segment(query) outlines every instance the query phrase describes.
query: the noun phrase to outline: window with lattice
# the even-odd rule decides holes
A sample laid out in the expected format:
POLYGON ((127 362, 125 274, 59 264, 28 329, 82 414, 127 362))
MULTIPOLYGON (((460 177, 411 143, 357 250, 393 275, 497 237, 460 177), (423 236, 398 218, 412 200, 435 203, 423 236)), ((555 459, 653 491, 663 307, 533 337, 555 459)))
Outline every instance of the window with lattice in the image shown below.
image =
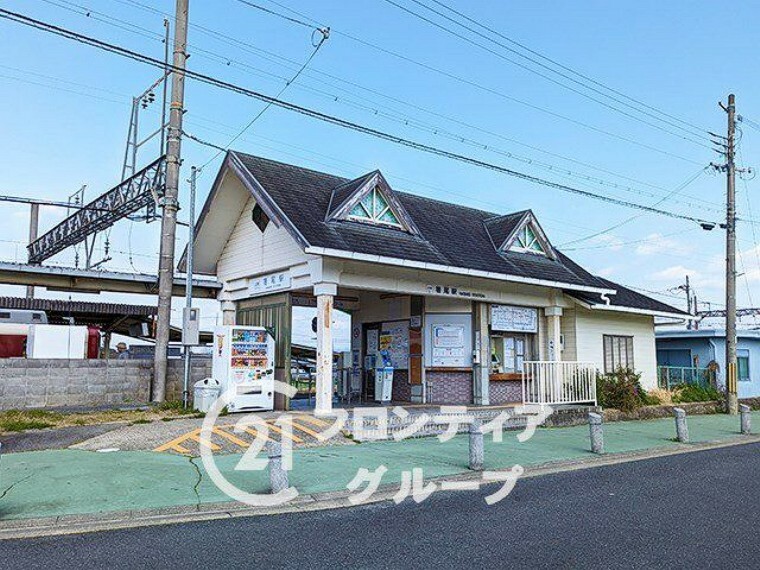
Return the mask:
POLYGON ((527 224, 519 230, 510 248, 511 251, 525 252, 546 255, 546 251, 543 246, 540 239, 535 231, 530 224, 527 224))
POLYGON ((397 227, 402 227, 396 215, 392 210, 388 202, 381 192, 375 187, 363 197, 361 201, 352 208, 349 214, 349 218, 358 221, 367 221, 397 227))

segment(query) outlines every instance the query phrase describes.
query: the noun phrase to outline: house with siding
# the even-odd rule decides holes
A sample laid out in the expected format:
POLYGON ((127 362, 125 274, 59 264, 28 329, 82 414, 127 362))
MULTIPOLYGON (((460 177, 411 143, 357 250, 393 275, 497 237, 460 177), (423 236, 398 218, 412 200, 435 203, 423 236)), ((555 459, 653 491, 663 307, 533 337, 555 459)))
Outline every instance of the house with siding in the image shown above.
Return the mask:
MULTIPOLYGON (((646 387, 656 386, 655 316, 687 318, 684 312, 589 272, 554 247, 531 210, 503 215, 395 191, 378 170, 350 179, 232 151, 226 156, 196 225, 195 271, 215 275, 223 286, 220 294, 224 323, 271 326, 277 333, 277 377, 288 382, 291 371, 290 346, 294 306, 316 308, 316 413, 329 413, 333 400, 332 312, 338 310, 351 314, 350 388, 370 400, 374 398, 374 361, 383 350, 394 364, 393 399, 398 402, 489 405, 528 401, 559 402, 592 400, 594 371, 610 371, 622 366, 638 370, 646 387)), ((280 400, 275 405, 284 409, 288 402, 280 400)))
MULTIPOLYGON (((687 380, 693 377, 702 378, 709 375, 702 372, 706 369, 711 370, 710 377, 719 389, 725 389, 726 336, 725 329, 701 329, 697 330, 670 330, 656 332, 657 361, 661 378, 676 381, 686 375, 687 380)), ((740 398, 760 397, 760 330, 737 330, 737 380, 738 394, 740 398)))

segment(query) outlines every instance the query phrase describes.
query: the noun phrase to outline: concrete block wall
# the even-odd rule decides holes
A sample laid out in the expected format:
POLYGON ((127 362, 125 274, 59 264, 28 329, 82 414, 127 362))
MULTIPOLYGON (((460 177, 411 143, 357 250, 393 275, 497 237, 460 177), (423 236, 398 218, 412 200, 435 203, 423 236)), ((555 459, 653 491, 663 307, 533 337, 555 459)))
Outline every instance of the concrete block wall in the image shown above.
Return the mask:
MULTIPOLYGON (((0 359, 0 410, 38 408, 83 407, 114 407, 129 404, 139 404, 148 402, 153 374, 153 364, 151 360, 23 359, 0 359)), ((167 384, 167 399, 181 399, 183 367, 182 360, 170 360, 167 384)), ((191 373, 191 383, 209 376, 211 371, 211 359, 195 359, 191 373)))

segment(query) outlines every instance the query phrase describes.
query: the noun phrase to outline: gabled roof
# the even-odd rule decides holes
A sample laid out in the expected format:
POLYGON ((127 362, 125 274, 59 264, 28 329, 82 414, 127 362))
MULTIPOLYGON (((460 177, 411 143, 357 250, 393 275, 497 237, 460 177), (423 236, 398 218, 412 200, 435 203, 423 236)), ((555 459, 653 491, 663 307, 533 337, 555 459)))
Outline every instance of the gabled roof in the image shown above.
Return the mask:
MULTIPOLYGON (((251 155, 229 151, 217 181, 221 180, 223 171, 230 168, 277 226, 283 225, 306 252, 326 256, 373 260, 378 262, 536 284, 589 293, 600 299, 600 294, 614 294, 619 286, 593 275, 556 250, 549 256, 498 250, 499 240, 503 243, 532 212, 527 211, 501 216, 495 213, 392 190, 393 198, 417 230, 410 232, 349 220, 338 220, 331 216, 347 202, 354 193, 375 177, 384 180, 378 170, 352 180, 251 155)), ((202 212, 196 228, 202 228, 220 185, 216 183, 202 212)), ((672 314, 681 312, 666 305, 658 304, 672 314)), ((638 297, 630 301, 638 304, 638 297)))
POLYGON ((484 224, 491 238, 495 248, 501 252, 505 252, 514 246, 519 232, 528 225, 533 230, 546 255, 553 259, 556 259, 556 253, 548 238, 531 210, 525 210, 525 211, 499 216, 486 220, 484 224))
POLYGON ((326 218, 327 222, 345 221, 350 217, 350 213, 355 206, 360 203, 365 196, 374 189, 378 190, 387 202, 390 209, 404 231, 413 234, 420 234, 412 219, 380 171, 376 170, 343 184, 333 189, 326 218))

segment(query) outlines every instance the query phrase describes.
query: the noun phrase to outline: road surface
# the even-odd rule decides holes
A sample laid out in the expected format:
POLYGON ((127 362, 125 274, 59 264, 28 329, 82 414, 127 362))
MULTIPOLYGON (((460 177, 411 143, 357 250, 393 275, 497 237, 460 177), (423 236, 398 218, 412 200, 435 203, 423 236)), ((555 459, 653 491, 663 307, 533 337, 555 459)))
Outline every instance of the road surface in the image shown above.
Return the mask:
POLYGON ((79 535, 0 542, 0 567, 11 569, 106 568, 330 568, 470 568, 493 567, 546 568, 760 568, 760 443, 659 458, 520 480, 508 499, 489 507, 482 498, 493 491, 437 493, 419 505, 408 500, 400 505, 386 503, 338 510, 182 524, 79 535))

